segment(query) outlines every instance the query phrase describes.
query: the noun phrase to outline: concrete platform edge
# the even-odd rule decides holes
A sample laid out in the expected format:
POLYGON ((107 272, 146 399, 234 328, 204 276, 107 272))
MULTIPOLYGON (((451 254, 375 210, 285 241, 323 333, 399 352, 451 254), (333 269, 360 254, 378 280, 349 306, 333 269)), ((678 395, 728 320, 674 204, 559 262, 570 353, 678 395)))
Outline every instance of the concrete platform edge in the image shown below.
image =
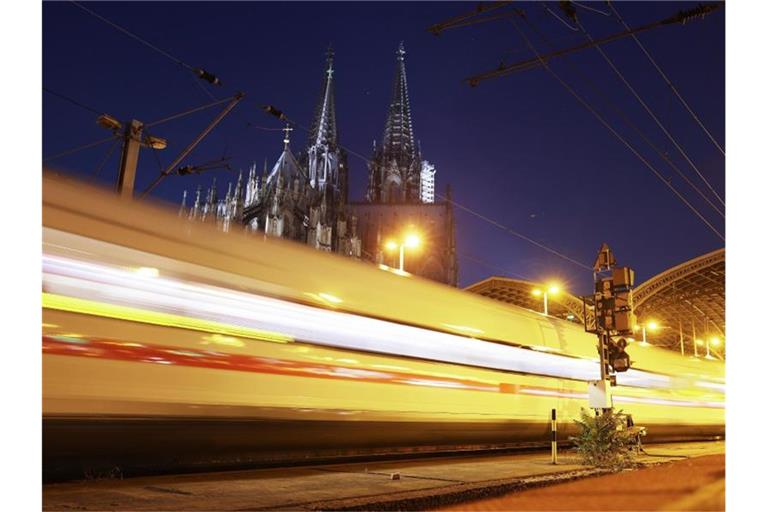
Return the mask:
POLYGON ((387 510, 422 510, 483 498, 493 497, 514 491, 566 482, 578 479, 609 474, 615 471, 594 468, 529 477, 504 479, 480 482, 456 484, 435 488, 391 494, 366 497, 361 497, 327 501, 305 504, 302 508, 306 510, 321 511, 387 510))

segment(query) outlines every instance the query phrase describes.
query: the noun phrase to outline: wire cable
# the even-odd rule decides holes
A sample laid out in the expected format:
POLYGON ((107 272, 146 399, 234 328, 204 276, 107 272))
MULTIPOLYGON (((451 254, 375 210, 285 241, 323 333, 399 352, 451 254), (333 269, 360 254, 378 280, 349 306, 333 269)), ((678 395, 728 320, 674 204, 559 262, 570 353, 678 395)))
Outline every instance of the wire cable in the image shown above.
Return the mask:
POLYGON ((74 0, 70 0, 71 3, 82 10, 109 25, 128 36, 142 44, 157 52, 181 66, 193 72, 197 72, 196 68, 151 43, 123 27, 102 16, 74 0))
POLYGON ((110 136, 110 137, 97 141, 80 146, 75 147, 64 151, 60 153, 49 156, 43 158, 44 163, 49 161, 87 149, 104 143, 113 140, 118 136, 114 135, 110 136))
POLYGON ((527 281, 536 282, 529 277, 509 270, 476 257, 467 253, 457 252, 457 256, 468 260, 473 262, 484 266, 492 270, 498 271, 502 272, 507 275, 511 275, 527 281))
POLYGON ((235 96, 219 100, 186 110, 152 122, 144 125, 145 128, 152 127, 177 119, 193 113, 194 113, 231 101, 235 96))
POLYGON ((673 186, 625 139, 588 103, 559 76, 551 68, 541 56, 532 44, 530 40, 519 27, 513 17, 510 21, 521 36, 525 41, 529 48, 540 60, 542 66, 572 95, 588 110, 621 142, 661 181, 698 217, 722 240, 725 240, 722 234, 673 186))
MULTIPOLYGON (((706 134, 710 140, 721 153, 725 157, 725 152, 721 145, 716 140, 697 115, 682 96, 678 90, 657 63, 650 53, 635 34, 631 34, 631 36, 648 59, 656 69, 660 75, 692 117, 706 134)), ((618 21, 628 30, 631 30, 629 26, 620 15, 610 0, 606 2, 618 21)))
MULTIPOLYGON (((133 33, 78 3, 72 0, 71 3, 88 13, 99 19, 148 47, 160 53, 180 65, 192 71, 197 71, 195 68, 145 40, 133 33)), ((468 212, 496 226, 513 235, 518 237, 566 260, 589 270, 592 268, 583 264, 520 233, 509 228, 451 200, 447 200, 459 208, 468 212)), ((163 122, 166 122, 220 103, 227 100, 217 101, 211 104, 165 118, 146 125, 145 127, 155 126, 163 122)), ((367 162, 367 158, 359 153, 340 145, 344 149, 350 154, 358 157, 367 162)), ((311 130, 299 123, 293 123, 306 132, 311 134, 311 130)), ((217 99, 208 90, 203 87, 203 91, 213 99, 217 99)), ((270 129, 256 126, 257 129, 270 130, 270 129)), ((155 157, 159 160, 159 158, 155 152, 155 157)), ((203 86, 196 81, 197 85, 203 86)))
POLYGON ((578 28, 572 26, 563 19, 548 7, 546 4, 542 3, 542 5, 546 11, 558 20, 565 26, 571 30, 575 32, 578 32, 578 28))
MULTIPOLYGON (((627 114, 612 101, 606 91, 592 80, 575 66, 571 66, 567 59, 563 62, 593 89, 618 116, 649 146, 690 186, 724 219, 725 214, 694 182, 672 161, 668 154, 655 145, 647 135, 631 120, 627 114)), ((534 25, 529 20, 528 25, 548 46, 553 47, 553 45, 545 35, 534 25)))
MULTIPOLYGON (((677 141, 662 123, 653 111, 641 97, 639 94, 620 71, 599 45, 595 45, 594 47, 608 64, 645 110, 676 148, 710 190, 724 207, 725 205, 724 201, 700 171, 677 141)), ((580 21, 576 18, 575 22, 591 43, 595 42, 593 38, 580 21)))
POLYGON ((572 0, 572 2, 571 3, 586 10, 603 15, 604 16, 609 17, 610 13, 597 9, 583 3, 578 2, 574 0, 572 0))
POLYGON ((49 88, 43 86, 42 90, 52 95, 56 96, 81 108, 97 115, 102 115, 105 111, 99 111, 76 100, 70 97, 58 92, 54 91, 49 88))
POLYGON ((115 142, 111 145, 107 152, 107 153, 100 163, 97 168, 91 176, 91 179, 95 179, 100 173, 104 167, 117 146, 119 145, 121 139, 115 138, 115 142))
MULTIPOLYGON (((435 196, 450 203, 460 209, 475 216, 488 223, 512 235, 522 239, 544 250, 584 269, 592 271, 592 267, 576 260, 560 252, 522 234, 496 221, 436 192, 435 196)), ((368 163, 368 158, 346 147, 339 144, 339 146, 350 154, 358 157, 368 163)), ((286 121, 290 124, 298 127, 308 133, 312 132, 306 127, 293 121, 284 115, 286 121)))
POLYGON ((592 266, 587 265, 543 244, 524 235, 492 219, 483 215, 440 194, 435 193, 435 196, 450 203, 458 208, 487 222, 512 235, 522 239, 544 250, 569 262, 587 270, 592 271, 592 266))

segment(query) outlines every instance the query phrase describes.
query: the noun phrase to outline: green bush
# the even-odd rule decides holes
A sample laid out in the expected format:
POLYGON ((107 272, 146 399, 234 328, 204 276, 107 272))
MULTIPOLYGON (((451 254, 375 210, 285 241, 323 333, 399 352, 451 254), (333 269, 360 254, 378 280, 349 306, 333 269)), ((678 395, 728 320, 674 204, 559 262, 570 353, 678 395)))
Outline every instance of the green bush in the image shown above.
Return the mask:
POLYGON ((581 420, 575 420, 580 428, 580 435, 571 438, 575 445, 583 464, 602 468, 617 469, 622 469, 635 466, 637 441, 636 436, 627 429, 627 415, 621 411, 615 412, 610 410, 599 415, 594 415, 582 408, 581 413, 581 420))

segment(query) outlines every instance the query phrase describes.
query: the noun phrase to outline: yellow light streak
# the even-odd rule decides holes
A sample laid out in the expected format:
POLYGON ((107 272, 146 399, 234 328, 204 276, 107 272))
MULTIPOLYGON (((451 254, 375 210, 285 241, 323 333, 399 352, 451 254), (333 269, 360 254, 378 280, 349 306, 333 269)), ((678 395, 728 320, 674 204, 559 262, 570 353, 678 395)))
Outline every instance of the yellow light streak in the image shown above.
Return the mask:
POLYGON ((172 327, 230 336, 235 336, 277 343, 289 343, 295 341, 292 337, 282 334, 250 328, 231 325, 218 322, 165 313, 157 312, 87 300, 47 293, 42 293, 43 308, 71 312, 161 326, 172 327))

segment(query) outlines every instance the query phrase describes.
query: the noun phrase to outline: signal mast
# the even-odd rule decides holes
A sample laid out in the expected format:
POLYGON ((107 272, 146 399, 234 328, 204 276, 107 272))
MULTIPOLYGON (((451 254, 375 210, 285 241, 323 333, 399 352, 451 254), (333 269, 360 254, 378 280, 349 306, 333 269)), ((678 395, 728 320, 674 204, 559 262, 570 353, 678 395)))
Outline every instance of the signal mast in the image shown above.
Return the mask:
POLYGON ((589 381, 589 406, 596 411, 613 409, 611 386, 616 386, 616 373, 626 372, 632 364, 625 349, 627 345, 626 336, 631 335, 637 322, 633 309, 632 289, 634 285, 634 272, 631 268, 616 266, 615 257, 607 244, 603 242, 593 267, 594 293, 592 302, 594 306, 594 321, 591 326, 587 319, 587 297, 582 297, 585 323, 585 331, 596 334, 598 338, 597 348, 600 356, 600 381, 589 381))

